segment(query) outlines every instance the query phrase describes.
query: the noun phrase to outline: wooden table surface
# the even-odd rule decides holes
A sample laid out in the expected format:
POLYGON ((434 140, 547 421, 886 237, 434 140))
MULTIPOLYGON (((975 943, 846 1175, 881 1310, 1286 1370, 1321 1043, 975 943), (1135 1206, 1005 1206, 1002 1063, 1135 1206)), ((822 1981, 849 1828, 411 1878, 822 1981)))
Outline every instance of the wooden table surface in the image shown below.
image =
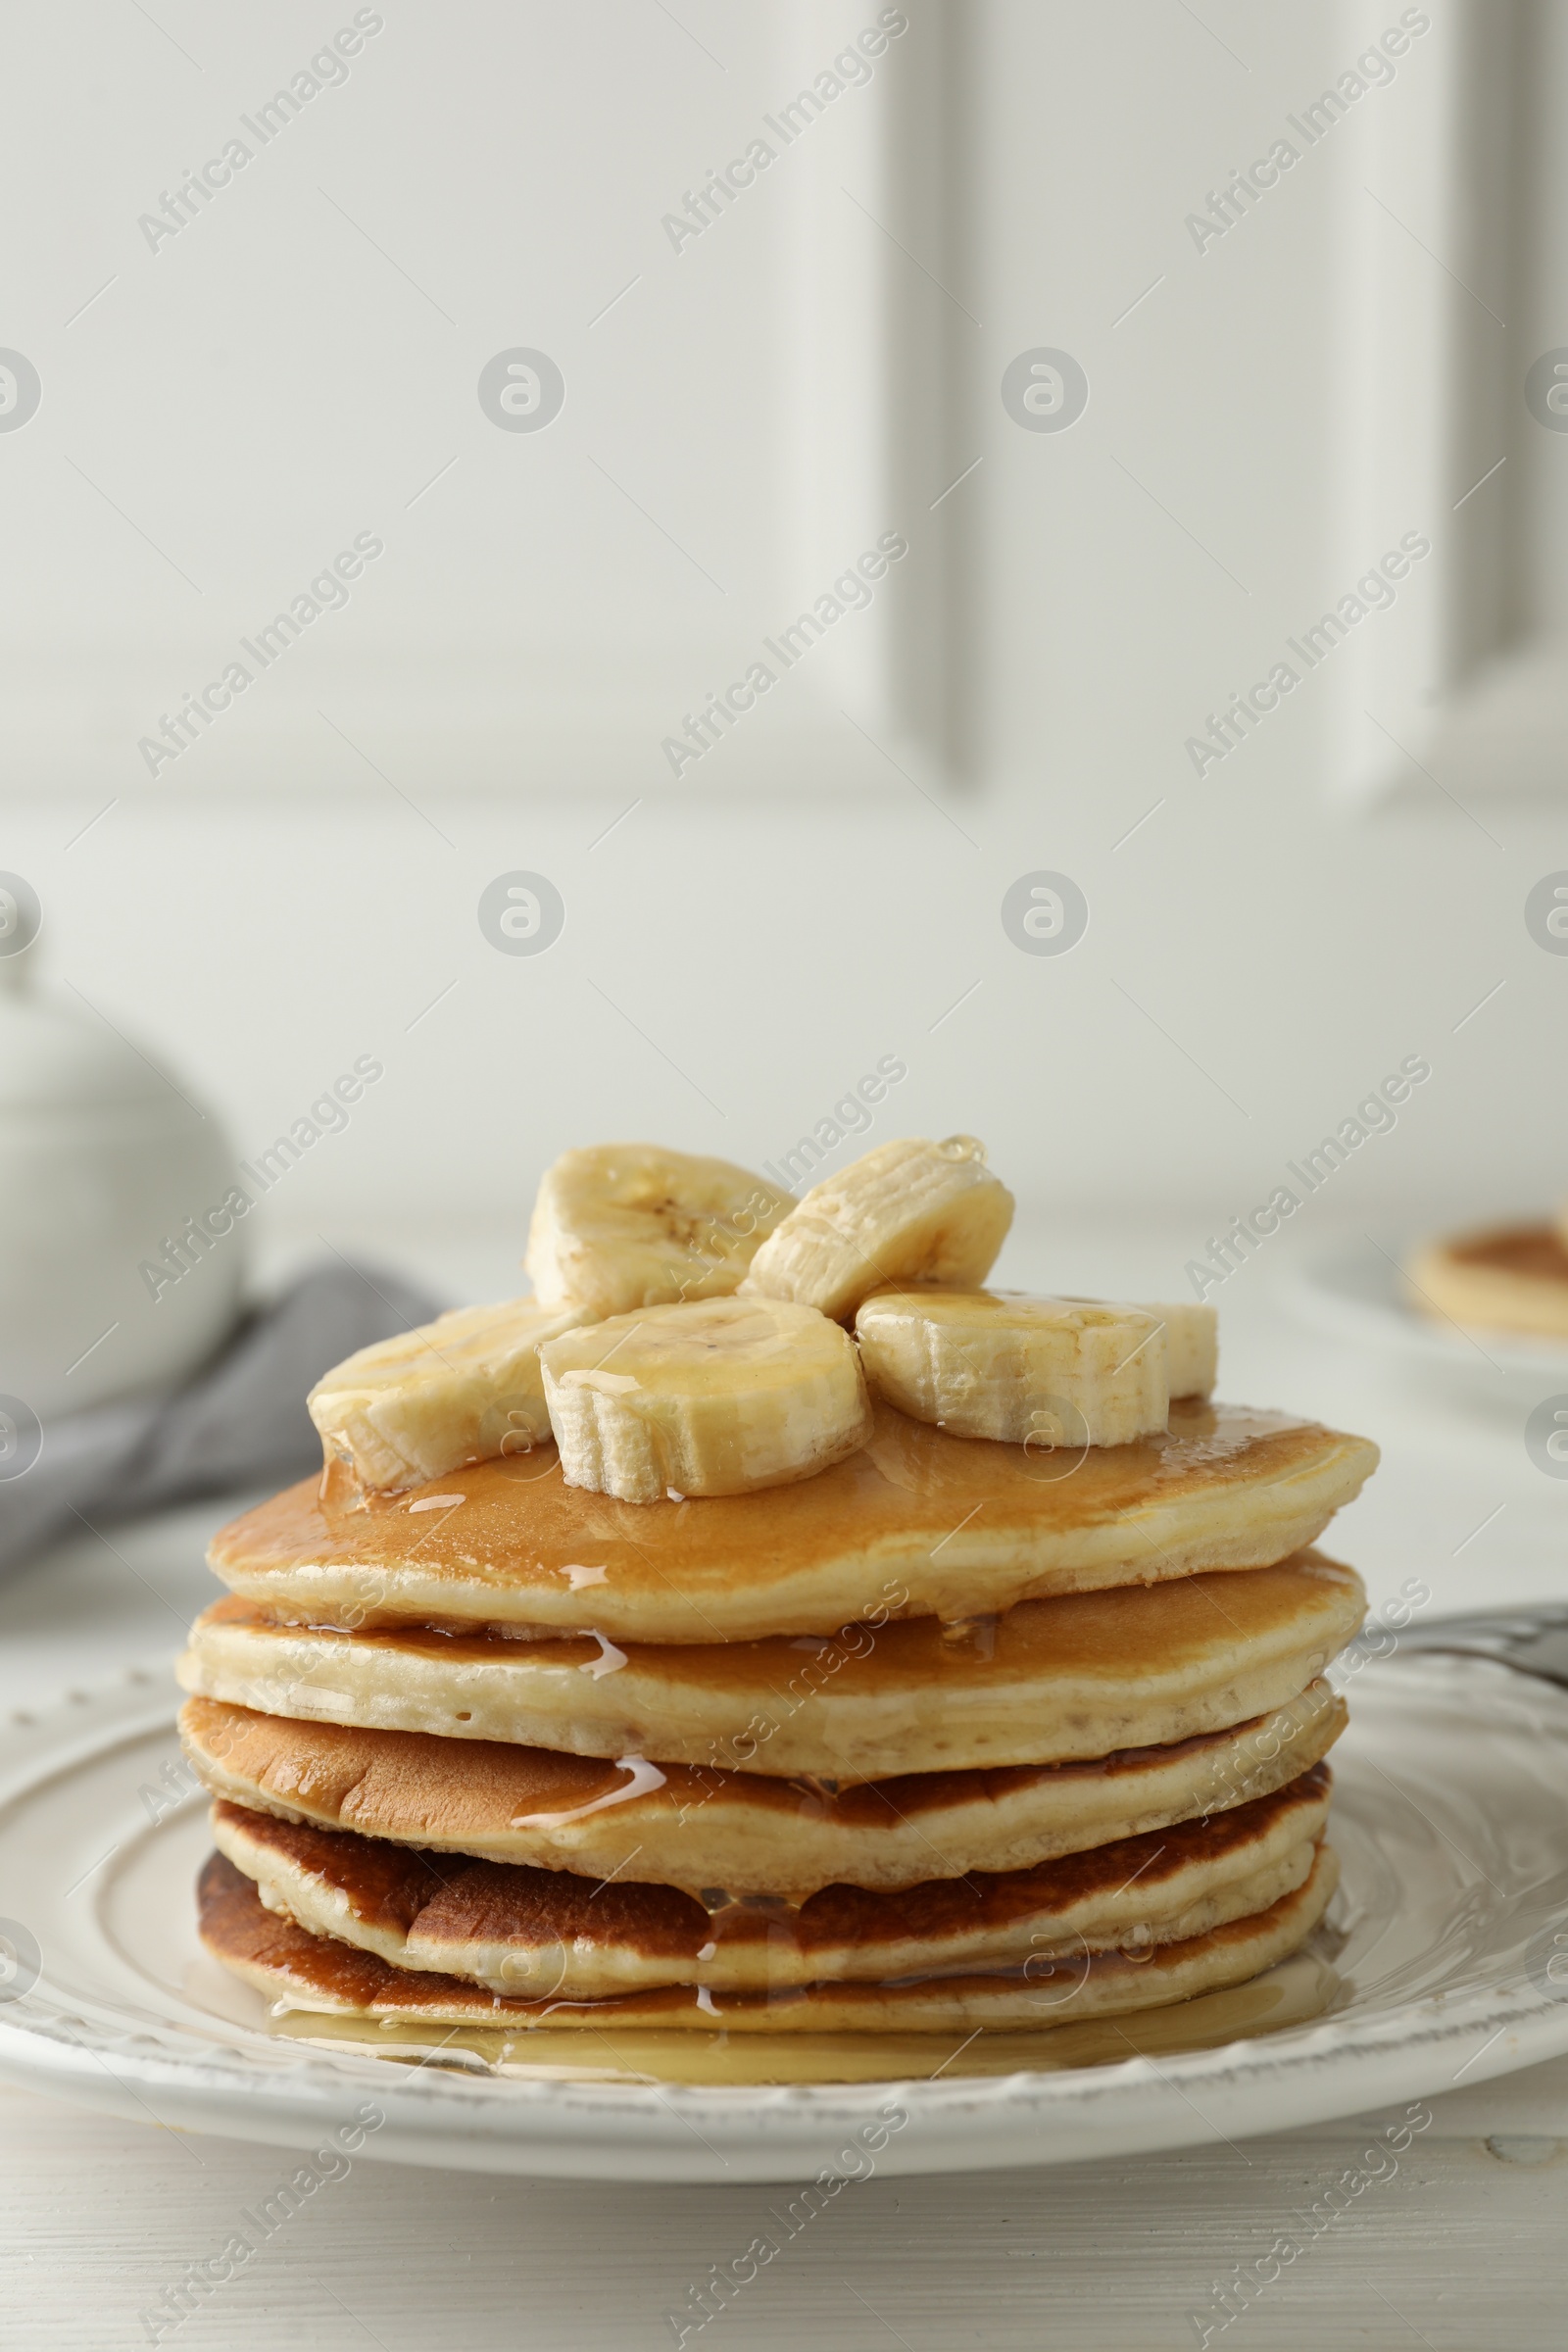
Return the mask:
MULTIPOLYGON (((1568 2298, 1568 2059, 1432 2099, 1432 2122, 1390 2170, 1362 2158, 1388 2117, 1368 2116, 1281 2136, 1061 2169, 864 2181, 849 2187, 686 2344, 710 2347, 1047 2346, 1113 2352, 1183 2346, 1431 2346, 1445 2352, 1559 2352, 1568 2298), (1372 2168, 1383 2175, 1303 2238, 1301 2216, 1372 2168), (1303 2250, 1264 2285, 1273 2244, 1294 2231, 1303 2250)), ((768 2187, 619 2187, 423 2171, 357 2157, 179 2326, 156 2334, 141 2318, 191 2263, 209 2255, 288 2172, 287 2152, 122 2122, 0 2086, 0 2346, 7 2352, 111 2352, 151 2342, 300 2352, 490 2352, 490 2348, 675 2346, 690 2290, 764 2226, 768 2187)), ((1562 1536, 1567 1494, 1529 1464, 1513 1408, 1412 1386, 1408 1374, 1292 1330, 1257 1284, 1225 1303, 1225 1394, 1310 1410, 1379 1437, 1387 1459, 1366 1496, 1336 1524, 1330 1547, 1363 1568, 1375 1600, 1420 1572, 1443 1609, 1568 1593, 1562 1536)), ((0 1710, 170 1646, 211 1592, 200 1551, 224 1503, 112 1530, 114 1549, 86 1533, 0 1589, 0 1710)), ((1106 1231, 1054 1237, 1048 1273, 1023 1256, 1010 1278, 1133 1297, 1170 1291, 1170 1247, 1106 1231)), ((427 1250, 424 1266, 457 1296, 499 1296, 511 1275, 473 1247, 462 1264, 427 1250)))

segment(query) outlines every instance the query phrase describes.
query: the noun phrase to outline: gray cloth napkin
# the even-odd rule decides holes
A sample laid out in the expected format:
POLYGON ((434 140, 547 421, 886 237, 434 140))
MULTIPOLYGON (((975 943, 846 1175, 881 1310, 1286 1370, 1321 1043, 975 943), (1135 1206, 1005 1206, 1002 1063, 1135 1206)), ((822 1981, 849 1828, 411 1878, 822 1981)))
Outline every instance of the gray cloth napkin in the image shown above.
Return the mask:
POLYGON ((362 1347, 431 1319, 439 1307, 424 1292, 380 1269, 340 1262, 307 1272, 273 1301, 251 1312, 220 1352, 185 1389, 172 1395, 117 1402, 46 1423, 39 1455, 25 1475, 0 1485, 0 1573, 18 1567, 54 1541, 103 1517, 122 1518, 227 1490, 299 1478, 321 1463, 320 1441, 305 1410, 305 1395, 322 1373, 362 1347))

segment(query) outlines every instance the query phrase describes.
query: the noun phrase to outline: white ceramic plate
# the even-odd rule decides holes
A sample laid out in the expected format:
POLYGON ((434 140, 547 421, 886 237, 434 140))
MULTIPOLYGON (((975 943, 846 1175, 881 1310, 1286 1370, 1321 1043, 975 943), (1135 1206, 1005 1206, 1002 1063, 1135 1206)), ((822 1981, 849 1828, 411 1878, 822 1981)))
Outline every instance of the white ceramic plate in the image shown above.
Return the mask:
POLYGON ((1299 1320, 1333 1338, 1398 1357, 1496 1405, 1523 1404, 1527 1410, 1549 1394, 1568 1390, 1568 1344, 1480 1328, 1472 1333, 1410 1304, 1398 1269, 1412 1250, 1388 1239, 1341 1238, 1286 1264, 1275 1278, 1275 1295, 1299 1320))
POLYGON ((1335 1753, 1338 1788, 1331 1835, 1344 1862, 1344 1883, 1312 1951, 1238 1993, 1124 2021, 1144 2054, 1089 2026, 1008 2040, 1007 2072, 969 2076, 975 2053, 924 2042, 914 2080, 906 2043, 878 2080, 755 2087, 645 2079, 533 2079, 453 2046, 422 2062, 282 2037, 262 2000, 207 1960, 195 1936, 192 1879, 208 1844, 202 1800, 179 1766, 167 1675, 146 1669, 0 1727, 0 2073, 130 2118, 301 2147, 317 2146, 364 2113, 375 2115, 367 2154, 457 2168, 621 2180, 781 2180, 865 2170, 868 2140, 884 2173, 1085 2160, 1269 2131, 1419 2099, 1568 2049, 1568 1692, 1484 1659, 1401 1655, 1350 1674, 1351 1729, 1335 1753))

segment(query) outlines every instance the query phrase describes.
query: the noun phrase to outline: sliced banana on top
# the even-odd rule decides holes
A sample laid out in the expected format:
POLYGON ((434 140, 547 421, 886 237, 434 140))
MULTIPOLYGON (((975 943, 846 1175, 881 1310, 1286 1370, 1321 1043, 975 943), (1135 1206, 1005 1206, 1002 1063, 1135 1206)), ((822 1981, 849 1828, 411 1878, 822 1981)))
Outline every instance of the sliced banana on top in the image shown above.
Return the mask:
POLYGON ((996 1291, 901 1290, 879 1293, 860 1305, 855 1328, 871 1385, 905 1413, 961 1436, 1051 1447, 1120 1445, 1165 1429, 1168 1411, 1166 1340, 1155 1314, 1136 1307, 996 1291))
POLYGON ((870 1409, 858 1355, 846 1331, 810 1308, 766 1299, 723 1298, 659 1306, 611 1319, 551 1341, 540 1352, 550 1412, 566 1483, 639 1502, 746 1493, 804 1480, 858 1449, 871 1433, 870 1409))
POLYGON ((720 1159, 689 1155, 649 1145, 627 1143, 565 1152, 541 1181, 531 1219, 525 1265, 543 1304, 574 1304, 598 1320, 649 1305, 728 1295, 735 1290, 760 1241, 776 1227, 792 1203, 760 1176, 720 1159))
POLYGON ((1217 1379, 1217 1311, 1213 1306, 1192 1301, 1144 1303, 1141 1310, 1157 1318, 1165 1326, 1169 1393, 1172 1399, 1211 1396, 1217 1379))
POLYGON ((320 1434, 327 1460, 347 1463, 365 1488, 386 1490, 417 1485, 469 1463, 528 1449, 549 1438, 549 1419, 538 1353, 541 1342, 554 1339, 583 1320, 579 1309, 543 1306, 532 1297, 454 1310, 425 1325, 361 1349, 320 1378, 306 1399, 312 1420, 320 1434))
POLYGON ((960 1135, 940 1143, 906 1139, 882 1145, 809 1190, 758 1250, 741 1294, 793 1299, 846 1322, 871 1291, 895 1283, 931 1282, 965 1288, 980 1283, 991 1269, 1013 1218, 1013 1197, 986 1167, 984 1146, 960 1135))

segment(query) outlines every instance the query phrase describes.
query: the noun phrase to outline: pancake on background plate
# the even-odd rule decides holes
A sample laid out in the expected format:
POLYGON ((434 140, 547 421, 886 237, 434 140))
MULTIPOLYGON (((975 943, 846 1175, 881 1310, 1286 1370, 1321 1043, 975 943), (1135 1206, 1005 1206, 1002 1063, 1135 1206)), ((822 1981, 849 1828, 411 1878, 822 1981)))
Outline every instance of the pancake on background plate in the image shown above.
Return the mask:
POLYGON ((1412 1257, 1407 1278, 1412 1304, 1458 1324, 1568 1341, 1568 1243, 1561 1218, 1556 1223, 1501 1226, 1465 1233, 1427 1244, 1412 1257))

